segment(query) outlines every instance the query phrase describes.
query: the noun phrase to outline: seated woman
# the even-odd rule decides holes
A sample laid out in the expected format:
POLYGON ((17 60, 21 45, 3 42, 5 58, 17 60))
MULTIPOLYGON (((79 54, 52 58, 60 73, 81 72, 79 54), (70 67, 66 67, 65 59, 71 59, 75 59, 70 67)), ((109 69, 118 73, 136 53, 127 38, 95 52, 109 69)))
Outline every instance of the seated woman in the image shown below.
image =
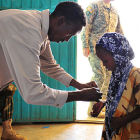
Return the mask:
POLYGON ((96 53, 98 57, 102 60, 103 64, 108 70, 112 71, 112 74, 108 91, 107 99, 106 104, 105 122, 104 126, 104 130, 103 134, 102 139, 111 140, 127 140, 131 139, 140 140, 140 68, 138 68, 134 67, 130 61, 134 58, 134 53, 126 38, 122 35, 117 33, 105 33, 100 39, 96 45, 96 53))

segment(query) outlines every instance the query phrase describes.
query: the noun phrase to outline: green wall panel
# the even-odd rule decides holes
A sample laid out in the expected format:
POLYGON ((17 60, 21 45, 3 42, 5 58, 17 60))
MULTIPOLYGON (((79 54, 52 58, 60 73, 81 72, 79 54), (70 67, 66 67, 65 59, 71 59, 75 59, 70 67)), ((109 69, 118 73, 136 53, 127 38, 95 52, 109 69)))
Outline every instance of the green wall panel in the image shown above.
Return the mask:
POLYGON ((32 0, 31 7, 34 7, 36 9, 40 9, 40 0, 32 0))
MULTIPOLYGON (((18 91, 19 90, 17 90, 14 96, 14 111, 13 120, 16 122, 60 122, 71 121, 75 120, 75 102, 65 104, 61 109, 55 107, 49 106, 41 106, 26 104, 21 97, 18 91)), ((69 42, 57 43, 51 42, 51 46, 53 54, 58 64, 62 67, 75 78, 76 78, 76 37, 72 37, 69 42)), ((34 9, 40 10, 48 9, 52 12, 58 3, 67 0, 0 0, 0 8, 1 10, 6 9, 22 9, 24 10, 29 9, 27 10, 34 9)), ((71 87, 67 88, 59 82, 51 78, 46 76, 45 74, 41 72, 41 76, 42 82, 48 85, 49 87, 57 89, 66 90, 75 90, 75 89, 71 87)), ((75 1, 77 0, 72 0, 75 1)))
POLYGON ((51 6, 51 1, 49 0, 40 0, 40 8, 45 9, 45 8, 49 8, 50 10, 51 6))
POLYGON ((1 4, 2 4, 3 7, 7 8, 11 8, 12 4, 11 5, 12 1, 10 0, 2 0, 1 4))
POLYGON ((22 0, 12 0, 12 8, 18 9, 22 7, 22 0))

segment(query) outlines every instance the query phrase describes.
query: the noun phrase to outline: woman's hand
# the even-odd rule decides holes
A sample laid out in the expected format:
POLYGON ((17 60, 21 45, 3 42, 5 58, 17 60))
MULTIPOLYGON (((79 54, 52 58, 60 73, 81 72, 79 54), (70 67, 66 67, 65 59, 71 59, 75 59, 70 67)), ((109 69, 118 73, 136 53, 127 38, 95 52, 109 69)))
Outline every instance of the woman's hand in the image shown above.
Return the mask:
POLYGON ((124 117, 113 117, 111 120, 110 126, 114 131, 118 132, 121 127, 123 127, 124 122, 122 121, 124 121, 123 118, 124 117))
POLYGON ((91 113, 92 118, 93 117, 97 117, 105 105, 105 103, 104 103, 100 101, 101 102, 98 102, 94 104, 92 109, 93 111, 91 113))
POLYGON ((125 126, 129 123, 132 122, 132 121, 137 119, 140 118, 140 107, 138 104, 135 109, 131 112, 128 112, 126 115, 118 117, 113 117, 111 121, 111 125, 110 123, 112 129, 115 131, 117 131, 121 128, 125 126))

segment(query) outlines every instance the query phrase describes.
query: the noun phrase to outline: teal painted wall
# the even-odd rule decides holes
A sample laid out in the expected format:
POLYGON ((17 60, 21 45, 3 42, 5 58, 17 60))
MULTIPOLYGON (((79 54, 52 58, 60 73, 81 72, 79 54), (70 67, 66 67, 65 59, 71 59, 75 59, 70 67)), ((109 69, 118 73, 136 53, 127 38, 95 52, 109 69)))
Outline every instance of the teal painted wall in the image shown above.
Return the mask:
POLYGON ((10 8, 15 9, 54 9, 56 5, 60 2, 67 1, 74 1, 74 2, 78 0, 0 0, 0 8, 5 9, 10 9, 8 8, 12 9, 10 8))
MULTIPOLYGON (((75 116, 76 112, 75 107, 75 102, 65 104, 63 108, 61 108, 61 109, 49 106, 44 106, 30 105, 25 103, 17 90, 14 96, 14 110, 13 121, 16 122, 60 122, 71 121, 75 120, 75 116)), ((60 44, 52 42, 51 41, 51 46, 53 54, 57 62, 61 66, 76 79, 76 37, 72 37, 69 42, 59 43, 60 44)), ((39 10, 50 9, 50 11, 53 11, 55 7, 59 2, 65 1, 67 0, 0 0, 0 8, 1 10, 6 9, 25 9, 23 10, 30 9, 35 9, 39 10)), ((43 83, 46 83, 49 87, 57 89, 68 90, 75 90, 75 89, 71 87, 67 88, 63 85, 57 81, 48 77, 44 74, 41 71, 41 76, 43 83)), ((75 1, 77 0, 72 0, 75 1)))

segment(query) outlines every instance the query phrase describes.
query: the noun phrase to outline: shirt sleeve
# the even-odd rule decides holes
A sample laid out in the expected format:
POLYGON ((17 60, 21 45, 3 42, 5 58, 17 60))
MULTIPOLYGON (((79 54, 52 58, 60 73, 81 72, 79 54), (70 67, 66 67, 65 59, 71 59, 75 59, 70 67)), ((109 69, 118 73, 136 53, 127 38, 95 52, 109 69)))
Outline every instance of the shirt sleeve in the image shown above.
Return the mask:
POLYGON ((57 80, 63 84, 68 87, 69 86, 71 81, 74 78, 66 72, 63 68, 61 68, 59 64, 56 64, 56 62, 53 55, 52 56, 52 52, 51 50, 49 41, 45 41, 42 47, 46 49, 42 52, 44 53, 41 53, 40 58, 41 66, 41 70, 47 75, 52 78, 57 80))
POLYGON ((93 22, 92 24, 94 17, 95 19, 95 17, 97 13, 97 5, 95 4, 90 4, 87 8, 85 12, 86 18, 86 25, 83 29, 82 34, 81 32, 82 47, 83 48, 90 48, 90 41, 92 33, 92 26, 93 22))
POLYGON ((57 90, 50 88, 46 85, 41 82, 40 73, 40 61, 39 57, 40 53, 40 47, 41 41, 37 38, 40 38, 40 36, 36 34, 36 31, 23 31, 22 33, 16 34, 6 39, 3 43, 4 47, 3 48, 10 72, 23 99, 29 104, 42 105, 49 105, 58 107, 62 107, 66 101, 68 96, 68 92, 66 91, 57 90))

